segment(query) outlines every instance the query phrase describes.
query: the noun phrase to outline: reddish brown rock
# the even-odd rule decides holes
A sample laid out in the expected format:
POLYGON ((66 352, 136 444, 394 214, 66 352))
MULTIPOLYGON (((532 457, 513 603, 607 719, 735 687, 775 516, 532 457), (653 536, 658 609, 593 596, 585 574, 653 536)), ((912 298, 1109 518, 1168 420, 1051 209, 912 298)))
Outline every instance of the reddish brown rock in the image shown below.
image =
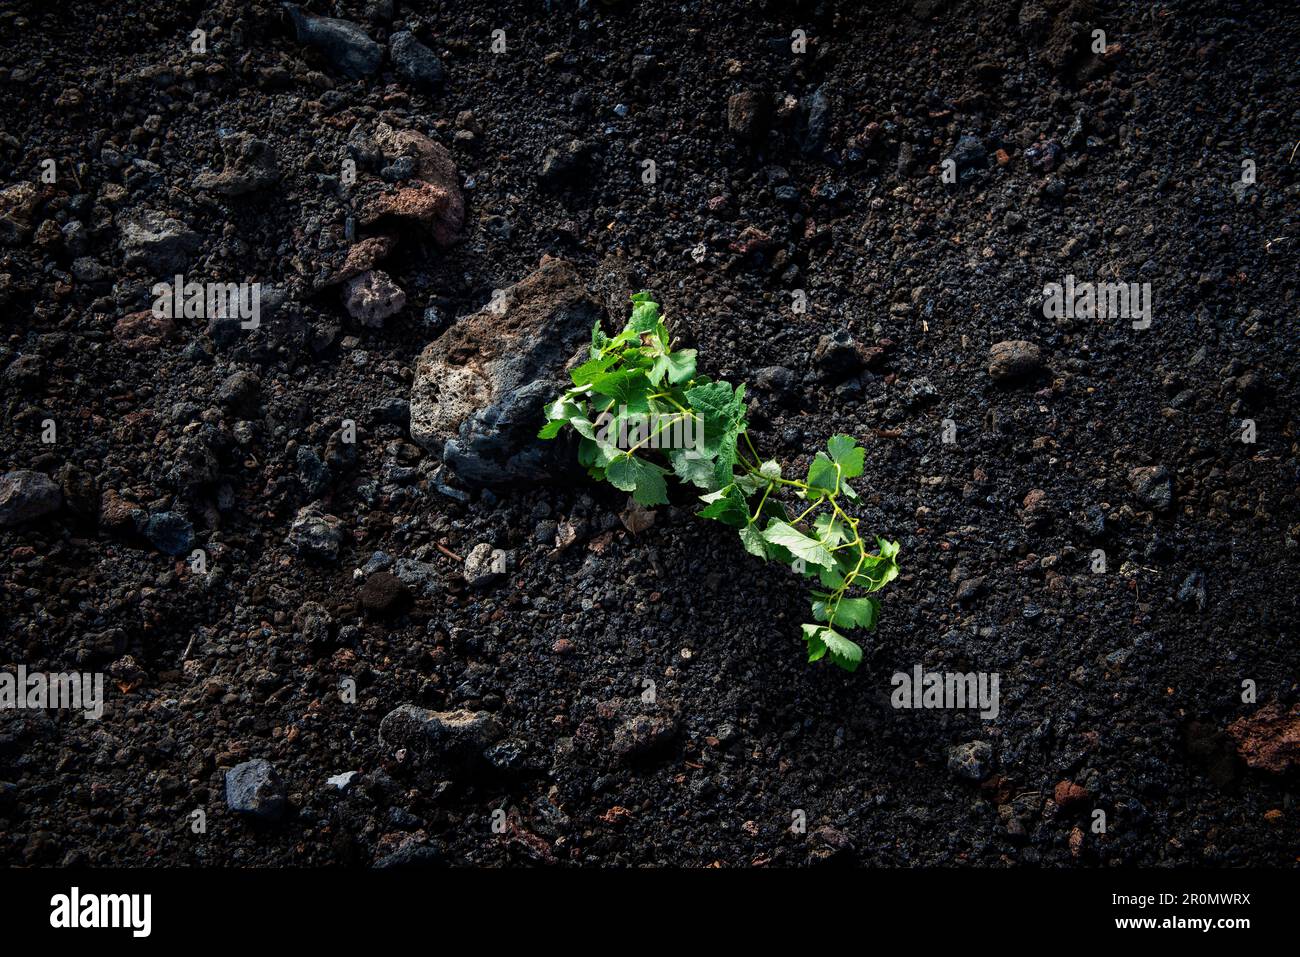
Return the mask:
POLYGON ((391 254, 396 245, 396 238, 387 234, 364 239, 349 248, 343 264, 335 274, 327 281, 326 286, 343 282, 375 268, 378 263, 391 254))
POLYGON ((1237 719, 1228 726, 1228 733, 1236 743, 1237 751, 1250 767, 1280 773, 1300 761, 1300 705, 1294 705, 1286 712, 1278 703, 1274 702, 1260 708, 1252 715, 1237 719))
POLYGON ((139 352, 157 348, 175 333, 175 326, 171 319, 154 315, 151 311, 147 310, 125 315, 114 325, 114 336, 123 347, 132 352, 139 352))
POLYGON ((1063 811, 1070 810, 1087 801, 1090 795, 1087 789, 1069 780, 1064 780, 1055 785, 1054 796, 1055 803, 1063 811))
POLYGON ((411 182, 394 192, 380 194, 366 202, 359 214, 361 225, 369 225, 379 220, 389 218, 419 223, 429 229, 436 243, 444 248, 457 242, 464 223, 464 202, 454 161, 444 147, 413 130, 396 130, 386 124, 380 123, 374 138, 386 156, 410 155, 417 165, 411 182))

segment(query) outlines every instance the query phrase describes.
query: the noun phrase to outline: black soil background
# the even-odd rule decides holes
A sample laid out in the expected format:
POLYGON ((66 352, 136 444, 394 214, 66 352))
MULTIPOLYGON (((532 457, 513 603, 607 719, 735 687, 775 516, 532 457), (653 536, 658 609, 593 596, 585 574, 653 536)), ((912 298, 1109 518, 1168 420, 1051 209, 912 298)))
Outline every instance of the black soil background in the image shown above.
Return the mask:
POLYGON ((443 59, 442 89, 417 89, 391 69, 354 81, 298 40, 278 3, 8 3, 0 13, 0 186, 37 185, 31 228, 0 248, 0 467, 56 475, 66 499, 57 514, 0 531, 0 667, 109 672, 103 720, 62 712, 0 711, 0 861, 12 865, 806 865, 1291 865, 1299 854, 1295 725, 1227 730, 1267 706, 1288 714, 1297 694, 1296 269, 1300 22, 1293 3, 922 2, 890 4, 313 3, 312 12, 350 19, 381 43, 405 27, 443 59), (620 522, 626 496, 579 478, 454 498, 436 488, 436 458, 410 441, 403 412, 419 350, 547 255, 570 260, 619 324, 629 292, 650 288, 707 373, 753 384, 755 442, 795 470, 834 432, 859 435, 868 451, 860 516, 902 545, 902 568, 856 675, 803 661, 804 587, 786 571, 747 556, 730 530, 694 518, 687 495, 634 536, 620 522), (381 330, 354 325, 335 289, 315 289, 350 245, 339 168, 351 135, 382 120, 421 131, 452 151, 468 211, 461 241, 445 251, 412 230, 384 265, 409 301, 381 330), (202 237, 187 277, 274 285, 285 300, 256 334, 218 342, 201 320, 178 320, 174 337, 131 351, 113 331, 167 276, 124 262, 119 224, 142 208, 166 211, 202 237), (380 743, 379 721, 402 704, 490 711, 502 730, 492 763, 443 776, 380 743), (1000 675, 1000 715, 892 709, 891 675, 915 667, 1000 675), (1065 278, 1151 283, 1154 321, 1043 318, 1041 287, 1065 278), (230 199, 200 188, 232 132, 270 143, 281 174, 274 187, 230 199), (275 766, 289 800, 278 821, 250 821, 226 808, 225 771, 255 757, 275 766), (420 564, 427 586, 383 615, 361 605, 362 568, 379 552, 420 564), (315 499, 345 524, 338 562, 313 562, 285 542, 295 511, 315 499), (202 575, 137 533, 145 515, 182 514, 210 563, 202 575), (987 372, 991 345, 1009 339, 1036 342, 1043 362, 1030 381, 999 384, 987 372), (843 331, 873 353, 871 368, 840 372, 814 356, 820 339, 843 331), (471 589, 458 561, 481 542, 509 553, 506 578, 471 589), (748 140, 728 129, 728 98, 748 90, 774 109, 748 140), (566 184, 539 176, 546 150, 578 140, 579 174, 566 184), (1171 501, 1133 489, 1131 470, 1167 469, 1171 501), (640 715, 656 746, 629 756, 612 743, 640 715), (354 464, 329 453, 342 419, 359 423, 354 464), (943 183, 941 162, 957 150, 961 181, 943 183), (950 749, 973 744, 974 766, 950 765, 950 749), (193 29, 207 30, 208 53, 190 52, 193 29), (1091 53, 1091 30, 1105 30, 1107 53, 1091 53))

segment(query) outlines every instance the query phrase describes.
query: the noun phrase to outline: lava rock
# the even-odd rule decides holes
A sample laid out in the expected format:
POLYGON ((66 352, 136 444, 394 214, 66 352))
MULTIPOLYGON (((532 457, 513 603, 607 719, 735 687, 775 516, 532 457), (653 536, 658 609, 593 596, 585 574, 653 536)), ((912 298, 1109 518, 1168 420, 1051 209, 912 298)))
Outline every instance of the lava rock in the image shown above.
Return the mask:
POLYGON ((1132 468, 1128 475, 1129 485, 1140 503, 1155 510, 1163 510, 1171 507, 1173 496, 1173 484, 1171 475, 1165 467, 1156 465, 1132 468))
POLYGON ((410 606, 411 594, 399 577, 387 571, 379 571, 369 575, 359 592, 359 601, 363 608, 382 616, 389 616, 399 614, 410 606))
POLYGON ((269 188, 278 182, 280 174, 274 150, 268 142, 245 135, 241 135, 228 138, 226 165, 220 173, 201 173, 195 179, 195 186, 228 197, 237 197, 269 188))
POLYGON ((402 31, 392 35, 389 42, 390 56, 398 75, 415 86, 427 89, 435 89, 443 83, 445 73, 443 64, 430 48, 419 42, 410 31, 402 31))
POLYGON ((586 171, 590 160, 590 148, 579 139, 570 139, 552 144, 544 151, 538 173, 538 179, 543 185, 553 189, 559 189, 580 179, 586 171))
POLYGON ((990 350, 988 373, 996 382, 1007 383, 1021 381, 1037 374, 1041 368, 1041 350, 1035 343, 1023 340, 1006 340, 994 344, 990 350))
POLYGON ((538 409, 567 387, 566 364, 578 357, 601 310, 569 263, 547 257, 536 272, 505 291, 505 310, 499 314, 490 306, 456 323, 419 355, 410 400, 410 433, 413 440, 436 454, 461 482, 481 486, 543 480, 558 475, 570 459, 561 443, 546 443, 536 440, 538 409))
POLYGON ((375 142, 388 157, 410 156, 415 160, 415 171, 411 180, 394 193, 382 193, 365 202, 358 216, 361 225, 368 226, 387 218, 416 223, 427 228, 439 248, 446 248, 458 241, 464 222, 464 200, 455 163, 444 147, 415 130, 394 128, 384 123, 378 123, 374 137, 375 142))
POLYGON ((225 776, 226 805, 232 811, 266 823, 273 823, 283 817, 288 805, 285 789, 274 767, 265 759, 254 759, 238 765, 227 772, 225 776))
POLYGON ((262 383, 256 374, 245 370, 239 370, 226 377, 218 386, 215 392, 215 398, 221 404, 234 411, 242 413, 252 413, 256 411, 262 383))
POLYGON ((113 329, 114 338, 128 351, 133 352, 149 351, 158 348, 175 334, 175 323, 167 316, 155 316, 151 310, 144 310, 129 314, 118 320, 113 329))
POLYGON ((342 522, 338 517, 320 512, 319 504, 313 503, 299 510, 290 528, 288 541, 298 554, 314 557, 329 561, 337 560, 342 539, 342 522))
POLYGON ((121 221, 119 244, 124 254, 124 264, 128 267, 140 266, 156 274, 162 274, 183 271, 202 244, 199 235, 179 221, 157 210, 147 209, 135 212, 121 221))
POLYGON ((983 144, 977 137, 968 135, 960 137, 950 157, 954 162, 958 173, 984 168, 987 164, 988 153, 983 144))
POLYGON ((336 69, 348 77, 357 78, 370 75, 377 71, 383 59, 384 47, 370 38, 362 28, 349 21, 304 13, 297 4, 283 3, 294 26, 298 41, 318 48, 336 69))
POLYGON ((300 605, 294 615, 293 622, 296 632, 307 642, 313 644, 325 644, 330 640, 333 628, 333 619, 325 607, 315 601, 308 601, 300 605))
POLYGON ((58 484, 46 474, 32 470, 20 469, 0 475, 0 527, 7 527, 38 520, 58 510, 63 502, 63 494, 58 484))
POLYGON ((435 768, 464 771, 487 762, 483 753, 502 736, 502 731, 495 717, 488 712, 462 709, 442 712, 431 711, 412 704, 405 704, 391 711, 381 722, 379 732, 380 745, 391 750, 405 749, 423 762, 435 768))
POLYGON ((504 564, 505 553, 501 552, 501 562, 497 562, 497 550, 489 543, 480 543, 471 550, 464 563, 463 575, 468 585, 473 588, 483 588, 501 579, 505 573, 498 566, 504 564))
POLYGON ((974 741, 953 746, 948 749, 947 769, 957 777, 978 782, 988 777, 992 770, 993 748, 987 741, 974 741))
POLYGON ((146 526, 146 538, 163 553, 174 556, 184 555, 190 551, 194 540, 192 524, 182 515, 173 511, 166 511, 151 515, 146 526))
POLYGON ((627 719, 615 729, 612 745, 612 751, 620 760, 627 761, 650 754, 668 743, 677 733, 677 724, 670 716, 641 714, 627 719))
POLYGON ((1199 612, 1203 611, 1207 603, 1206 577, 1202 571, 1198 569, 1189 573, 1183 582, 1177 595, 1178 601, 1185 603, 1195 603, 1199 612))
POLYGON ((1292 767, 1300 764, 1300 704, 1292 705, 1288 712, 1277 702, 1272 702, 1256 710, 1254 714, 1237 719, 1228 726, 1227 732, 1236 743, 1237 751, 1249 767, 1280 774, 1292 767))
POLYGON ((372 328, 382 328, 385 319, 401 311, 406 305, 406 294, 383 270, 374 269, 363 273, 349 280, 346 285, 344 295, 345 306, 350 316, 364 326, 372 328))
POLYGON ((832 116, 832 104, 824 86, 818 88, 811 96, 808 107, 802 147, 804 152, 810 154, 818 152, 825 148, 830 128, 832 116))
POLYGON ((7 245, 16 245, 25 241, 31 235, 33 224, 33 217, 39 201, 39 192, 31 182, 18 182, 0 190, 0 243, 7 245))
POLYGON ((760 140, 767 128, 769 99, 757 91, 747 90, 729 97, 727 108, 728 129, 738 139, 745 142, 754 142, 760 140))
POLYGON ((831 381, 839 381, 854 375, 866 367, 869 360, 866 350, 855 340, 846 328, 840 328, 831 334, 821 336, 813 352, 813 360, 821 372, 824 379, 831 381))

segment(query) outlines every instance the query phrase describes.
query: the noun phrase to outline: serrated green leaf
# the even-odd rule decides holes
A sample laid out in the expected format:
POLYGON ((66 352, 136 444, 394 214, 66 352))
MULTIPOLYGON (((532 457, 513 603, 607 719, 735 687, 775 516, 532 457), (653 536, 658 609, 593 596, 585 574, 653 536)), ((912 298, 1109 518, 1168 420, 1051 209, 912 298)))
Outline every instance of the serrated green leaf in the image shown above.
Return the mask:
POLYGON ((729 485, 717 491, 700 497, 707 506, 698 513, 701 517, 714 519, 736 528, 743 528, 749 525, 749 516, 748 505, 742 492, 734 485, 729 485))
POLYGON ((871 630, 875 627, 878 605, 875 599, 841 597, 837 604, 829 599, 828 595, 812 602, 813 615, 820 621, 827 622, 834 626, 846 629, 861 627, 871 630))
POLYGON ((621 455, 610 462, 606 469, 606 479, 620 490, 631 492, 635 501, 644 506, 667 503, 666 486, 664 479, 665 470, 659 466, 632 455, 621 455))
POLYGON ((811 624, 801 624, 802 634, 808 649, 808 662, 814 662, 820 660, 827 652, 827 647, 821 638, 822 626, 811 624))
POLYGON ((650 299, 648 293, 641 293, 644 298, 638 299, 633 296, 633 304, 629 326, 638 334, 652 332, 658 323, 660 315, 660 305, 650 299))
POLYGON ((817 538, 830 549, 844 542, 847 537, 847 529, 837 516, 832 513, 823 513, 814 520, 814 528, 817 533, 817 538))
POLYGON ((739 535, 743 545, 747 552, 765 560, 769 559, 769 547, 760 530, 754 524, 749 524, 739 530, 739 535))
POLYGON ((811 565, 826 567, 833 567, 834 559, 829 551, 814 539, 807 536, 786 522, 773 520, 763 532, 765 540, 785 548, 793 555, 811 565))
POLYGON ((605 373, 620 360, 621 356, 617 353, 610 353, 590 359, 573 369, 570 373, 570 377, 575 386, 586 386, 605 373))
POLYGON ((696 367, 696 349, 682 349, 660 356, 656 361, 654 369, 658 370, 662 367, 666 372, 669 383, 675 385, 688 381, 694 376, 696 367))
POLYGON ((539 431, 537 437, 548 440, 556 437, 568 423, 564 420, 560 419, 556 419, 547 422, 539 431))
POLYGON ((652 387, 645 373, 639 370, 623 369, 597 376, 587 385, 592 391, 610 398, 614 407, 625 407, 628 412, 649 412, 648 395, 652 387))
POLYGON ((818 636, 825 645, 833 663, 844 670, 854 672, 862 661, 863 655, 861 647, 855 642, 847 638, 830 628, 823 626, 818 636))
POLYGON ((830 459, 839 466, 841 478, 853 478, 862 475, 864 464, 864 450, 858 446, 856 440, 851 436, 839 434, 831 437, 827 444, 830 459))
POLYGON ((676 476, 681 480, 692 484, 699 488, 712 491, 713 487, 714 469, 715 463, 713 459, 693 450, 672 449, 668 451, 668 457, 676 476))
POLYGON ((807 482, 810 488, 809 497, 816 498, 818 492, 827 495, 836 494, 838 490, 839 472, 835 463, 824 452, 817 452, 810 466, 807 482))

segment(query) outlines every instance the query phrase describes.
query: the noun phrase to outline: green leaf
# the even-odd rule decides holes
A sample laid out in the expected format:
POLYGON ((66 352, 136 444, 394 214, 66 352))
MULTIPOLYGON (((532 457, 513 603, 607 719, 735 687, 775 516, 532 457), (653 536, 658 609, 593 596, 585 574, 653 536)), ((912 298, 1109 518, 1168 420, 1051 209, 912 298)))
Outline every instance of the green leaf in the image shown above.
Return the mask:
POLYGON ((819 581, 824 587, 832 589, 839 589, 844 587, 844 579, 840 572, 835 569, 827 568, 821 568, 818 573, 819 581))
POLYGON ((839 472, 835 463, 824 452, 818 452, 811 463, 808 476, 807 483, 810 487, 810 498, 819 497, 813 492, 820 492, 825 495, 834 495, 838 492, 839 472))
POLYGON ((675 474, 681 481, 688 482, 702 489, 713 490, 714 460, 694 450, 673 449, 668 451, 668 457, 675 474))
POLYGON ((830 458, 838 465, 843 478, 853 478, 862 475, 864 464, 864 450, 857 446, 856 440, 851 436, 839 434, 832 436, 827 445, 830 458))
POLYGON ((743 545, 747 552, 765 560, 769 559, 768 545, 759 529, 751 523, 740 529, 739 535, 743 545))
POLYGON ((631 492, 635 501, 639 504, 645 506, 667 503, 666 486, 664 479, 665 469, 632 455, 621 455, 610 462, 606 469, 606 476, 609 482, 621 490, 631 492))
POLYGON ((649 298, 649 293, 641 293, 632 297, 633 306, 629 323, 629 327, 639 334, 653 331, 658 323, 660 315, 660 305, 649 298))
POLYGON ((803 637, 807 644, 808 652, 808 659, 810 663, 820 660, 827 652, 827 647, 821 638, 822 626, 811 624, 801 624, 803 637))
POLYGON ((899 569, 895 559, 900 547, 898 542, 890 542, 877 538, 878 554, 865 556, 861 570, 855 580, 855 584, 861 584, 864 578, 866 583, 863 587, 869 592, 878 591, 898 576, 899 569))
POLYGON ((620 370, 597 376, 588 384, 592 391, 611 398, 615 406, 625 406, 629 412, 645 412, 649 411, 648 396, 651 389, 651 385, 646 375, 638 370, 620 370))
POLYGON ((832 663, 849 672, 855 671, 861 662, 863 656, 862 649, 856 643, 823 625, 803 624, 802 629, 804 639, 808 644, 810 662, 819 660, 824 656, 829 655, 832 663))
POLYGON ((620 360, 621 356, 617 353, 612 353, 593 358, 573 369, 570 374, 571 379, 576 386, 582 386, 590 384, 597 378, 603 375, 615 364, 620 360))
POLYGON ((743 385, 734 391, 728 382, 719 381, 693 387, 686 392, 686 397, 692 409, 701 415, 703 422, 703 451, 710 455, 716 454, 729 442, 733 447, 744 415, 743 385))
POLYGON ((767 541, 785 547, 793 556, 803 559, 807 564, 825 567, 833 567, 834 560, 830 552, 821 544, 787 523, 779 520, 773 520, 762 534, 767 541))
POLYGON ((834 664, 849 672, 854 672, 862 661, 863 655, 861 647, 855 642, 841 635, 832 629, 823 627, 818 636, 825 645, 834 664))
POLYGON ((707 506, 698 513, 701 517, 714 519, 736 528, 743 528, 749 525, 749 516, 748 505, 742 492, 734 485, 729 485, 717 491, 700 497, 707 506))
POLYGON ((874 628, 878 611, 878 604, 875 599, 841 597, 837 605, 827 596, 812 602, 813 616, 819 620, 844 629, 862 627, 869 630, 874 628), (831 607, 835 609, 831 620, 831 607))
POLYGON ((847 540, 847 530, 843 523, 832 513, 823 513, 814 520, 814 528, 817 532, 818 539, 829 548, 833 548, 847 540))
POLYGON ((696 367, 696 350, 690 349, 685 349, 662 355, 657 358, 650 376, 651 380, 657 384, 661 382, 666 372, 669 383, 675 385, 689 380, 694 376, 696 367))
POLYGON ((546 423, 538 433, 538 438, 550 440, 556 437, 568 423, 562 419, 555 419, 546 423))

